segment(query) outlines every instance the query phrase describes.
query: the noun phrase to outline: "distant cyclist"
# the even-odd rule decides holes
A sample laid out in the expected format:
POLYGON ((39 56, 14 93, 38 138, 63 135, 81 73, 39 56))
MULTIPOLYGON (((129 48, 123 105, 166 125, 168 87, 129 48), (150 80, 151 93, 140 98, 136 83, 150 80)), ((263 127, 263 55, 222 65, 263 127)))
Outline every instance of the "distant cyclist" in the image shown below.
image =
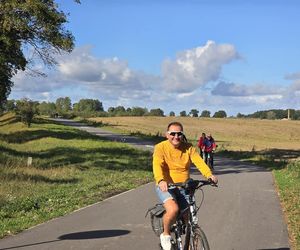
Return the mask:
POLYGON ((190 178, 190 167, 192 162, 206 178, 210 178, 216 184, 218 181, 217 177, 213 175, 209 167, 205 163, 198 153, 196 149, 192 144, 188 143, 183 133, 183 127, 181 123, 173 122, 168 125, 166 134, 167 140, 157 144, 154 149, 153 160, 153 171, 156 184, 156 191, 159 198, 164 205, 166 211, 163 217, 163 232, 160 236, 161 245, 164 250, 171 250, 171 244, 170 227, 175 221, 180 208, 185 208, 188 204, 183 189, 168 190, 168 183, 173 183, 184 182, 190 178))
POLYGON ((202 149, 204 152, 205 163, 210 165, 213 170, 214 167, 213 154, 216 148, 216 144, 214 139, 213 138, 211 134, 208 134, 204 140, 203 144, 203 148, 202 149))
POLYGON ((203 159, 203 153, 204 143, 205 138, 206 140, 206 135, 207 134, 203 133, 202 134, 198 141, 197 145, 200 151, 200 155, 203 159))

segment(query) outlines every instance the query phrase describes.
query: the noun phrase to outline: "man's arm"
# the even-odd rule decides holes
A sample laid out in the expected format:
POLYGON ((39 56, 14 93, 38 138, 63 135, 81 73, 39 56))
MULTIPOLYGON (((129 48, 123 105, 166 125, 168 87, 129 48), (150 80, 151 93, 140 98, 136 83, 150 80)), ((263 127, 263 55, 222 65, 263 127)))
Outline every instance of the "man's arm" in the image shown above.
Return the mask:
POLYGON ((162 149, 158 146, 155 146, 153 156, 153 170, 154 178, 156 183, 163 192, 167 191, 168 189, 168 184, 166 180, 165 182, 163 170, 164 163, 165 163, 162 149))
POLYGON ((194 165, 198 168, 202 175, 208 179, 210 179, 215 183, 219 182, 218 181, 217 177, 213 175, 210 169, 205 163, 204 161, 196 151, 197 150, 193 147, 191 147, 191 160, 194 165))
POLYGON ((155 145, 153 156, 153 170, 154 178, 157 185, 161 180, 163 180, 164 179, 163 168, 164 163, 164 159, 162 151, 160 147, 156 146, 155 145))

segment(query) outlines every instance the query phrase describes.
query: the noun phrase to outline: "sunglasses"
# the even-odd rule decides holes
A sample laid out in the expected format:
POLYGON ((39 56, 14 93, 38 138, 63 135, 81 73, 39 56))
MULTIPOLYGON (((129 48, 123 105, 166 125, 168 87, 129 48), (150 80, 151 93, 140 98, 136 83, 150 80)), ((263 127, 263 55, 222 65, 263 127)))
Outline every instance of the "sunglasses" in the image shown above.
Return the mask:
POLYGON ((175 136, 177 133, 178 137, 185 135, 182 133, 184 132, 179 131, 181 132, 176 132, 168 131, 168 134, 172 136, 175 136))

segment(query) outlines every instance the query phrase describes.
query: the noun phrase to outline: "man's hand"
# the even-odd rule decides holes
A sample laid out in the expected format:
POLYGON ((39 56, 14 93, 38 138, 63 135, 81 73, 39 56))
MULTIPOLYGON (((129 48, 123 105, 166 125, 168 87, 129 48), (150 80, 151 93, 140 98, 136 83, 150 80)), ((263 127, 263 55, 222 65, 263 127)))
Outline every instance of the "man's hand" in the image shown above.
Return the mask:
POLYGON ((168 183, 166 181, 162 180, 163 181, 160 181, 158 185, 161 191, 166 192, 168 189, 168 183))
POLYGON ((207 179, 211 179, 213 183, 217 184, 218 182, 218 178, 216 176, 212 175, 207 179))

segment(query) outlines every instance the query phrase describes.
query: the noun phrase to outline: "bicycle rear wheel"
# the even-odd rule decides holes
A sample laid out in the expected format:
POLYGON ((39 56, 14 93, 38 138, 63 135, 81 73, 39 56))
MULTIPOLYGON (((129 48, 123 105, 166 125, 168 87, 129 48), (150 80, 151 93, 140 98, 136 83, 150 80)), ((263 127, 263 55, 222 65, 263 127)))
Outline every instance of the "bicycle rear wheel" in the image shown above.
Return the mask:
POLYGON ((191 233, 190 240, 189 245, 190 245, 189 249, 192 250, 207 250, 211 249, 209 247, 208 241, 205 234, 202 229, 198 226, 196 226, 193 231, 194 231, 193 236, 191 233))

